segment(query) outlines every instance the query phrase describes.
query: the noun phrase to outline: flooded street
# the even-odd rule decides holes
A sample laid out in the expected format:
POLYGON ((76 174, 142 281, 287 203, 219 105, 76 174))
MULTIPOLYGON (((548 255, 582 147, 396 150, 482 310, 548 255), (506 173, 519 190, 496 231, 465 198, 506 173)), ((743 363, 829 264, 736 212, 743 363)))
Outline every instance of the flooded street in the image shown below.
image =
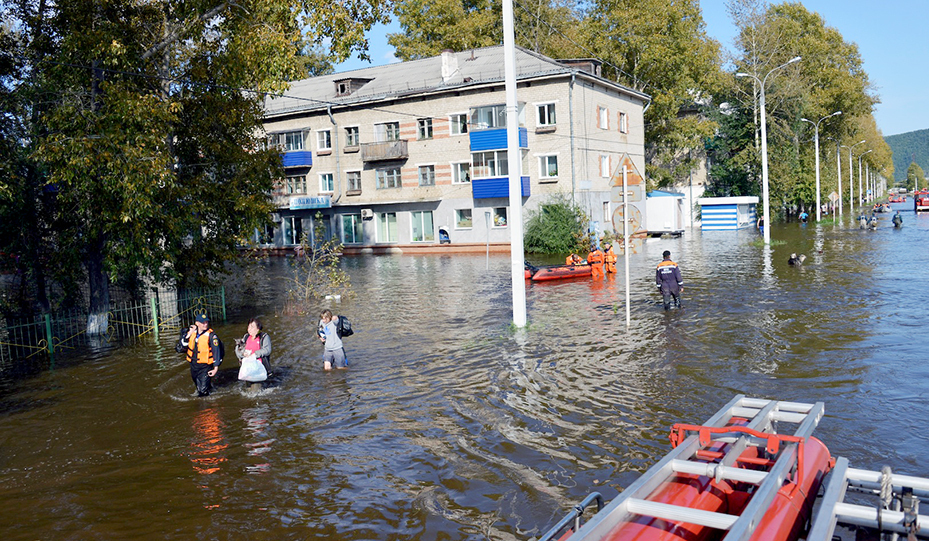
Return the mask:
POLYGON ((527 285, 529 328, 512 332, 508 255, 368 256, 345 259, 357 296, 332 308, 351 319, 356 334, 344 339, 351 369, 324 373, 314 319, 280 315, 290 273, 285 260, 272 260, 252 294, 229 283, 230 319, 213 327, 226 343, 227 356, 211 398, 197 399, 183 357, 173 351, 173 333, 120 348, 107 348, 57 369, 0 384, 0 521, 5 541, 41 539, 148 540, 181 539, 526 540, 541 534, 587 494, 597 489, 609 501, 670 449, 667 432, 674 422, 701 423, 737 394, 802 402, 824 401, 826 414, 815 434, 854 467, 929 476, 920 455, 929 442, 917 424, 929 407, 929 371, 919 333, 928 314, 918 288, 929 276, 929 215, 914 215, 911 201, 899 205, 906 225, 895 231, 885 213, 878 231, 860 231, 856 225, 781 224, 772 231, 773 247, 753 246, 757 231, 690 233, 679 239, 652 239, 631 256, 632 326, 625 327, 623 277, 596 282, 586 279, 527 285), (235 380, 238 364, 231 349, 253 315, 261 316, 273 342, 274 382, 261 392, 246 392, 235 380), (654 268, 667 248, 681 267, 685 282, 684 309, 664 312, 654 286, 654 268), (791 251, 809 256, 802 268, 786 264, 791 251))

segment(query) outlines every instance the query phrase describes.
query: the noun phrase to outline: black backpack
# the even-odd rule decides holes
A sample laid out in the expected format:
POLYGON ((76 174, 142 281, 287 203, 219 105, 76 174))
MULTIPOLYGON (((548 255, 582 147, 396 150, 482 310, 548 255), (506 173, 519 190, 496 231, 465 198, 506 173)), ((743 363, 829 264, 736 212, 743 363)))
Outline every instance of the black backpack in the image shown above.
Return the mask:
POLYGON ((349 336, 353 334, 352 326, 349 320, 345 316, 339 315, 336 327, 337 335, 341 338, 349 336))

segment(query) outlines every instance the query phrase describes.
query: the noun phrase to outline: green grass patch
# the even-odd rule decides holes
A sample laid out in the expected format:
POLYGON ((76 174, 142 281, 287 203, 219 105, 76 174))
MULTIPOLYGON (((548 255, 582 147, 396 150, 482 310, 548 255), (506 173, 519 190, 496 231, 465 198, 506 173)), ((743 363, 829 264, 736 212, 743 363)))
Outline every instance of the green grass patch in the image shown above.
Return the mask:
MULTIPOLYGON (((759 248, 764 247, 765 243, 763 238, 759 238, 754 240, 750 242, 751 245, 759 248)), ((785 245, 787 241, 771 239, 770 246, 774 246, 785 245)))

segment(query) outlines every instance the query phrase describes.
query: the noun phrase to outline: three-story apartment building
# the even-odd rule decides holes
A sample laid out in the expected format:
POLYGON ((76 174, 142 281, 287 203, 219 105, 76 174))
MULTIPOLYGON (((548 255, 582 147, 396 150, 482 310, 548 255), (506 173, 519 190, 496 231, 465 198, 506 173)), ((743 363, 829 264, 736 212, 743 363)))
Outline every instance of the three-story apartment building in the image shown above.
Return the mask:
MULTIPOLYGON (((447 51, 435 57, 295 81, 286 96, 266 99, 265 127, 270 143, 281 149, 286 174, 273 194, 279 210, 275 215, 276 227, 256 235, 259 243, 278 247, 298 244, 303 233, 313 234, 315 215, 321 212, 328 235, 338 235, 349 251, 426 250, 451 242, 444 249, 484 248, 485 243, 506 247, 510 239, 503 46, 457 52, 447 51)), ((519 111, 519 138, 522 157, 522 202, 525 210, 535 208, 556 193, 571 195, 604 229, 611 227, 610 179, 622 156, 628 156, 640 171, 644 171, 643 108, 649 96, 599 77, 600 63, 592 59, 557 61, 520 48, 516 51, 519 111)))

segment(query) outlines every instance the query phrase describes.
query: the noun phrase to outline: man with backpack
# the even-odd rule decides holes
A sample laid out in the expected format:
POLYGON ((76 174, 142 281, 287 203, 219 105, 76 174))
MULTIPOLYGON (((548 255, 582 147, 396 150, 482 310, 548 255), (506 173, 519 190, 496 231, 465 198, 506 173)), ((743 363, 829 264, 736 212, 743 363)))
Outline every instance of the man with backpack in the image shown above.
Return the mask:
POLYGON ((186 358, 190 365, 191 376, 200 397, 207 396, 212 392, 211 376, 215 376, 223 359, 224 349, 221 341, 209 326, 209 319, 206 314, 202 313, 196 316, 195 324, 191 326, 186 334, 180 338, 177 350, 186 351, 186 358))
MULTIPOLYGON (((348 367, 346 356, 341 338, 344 332, 339 328, 345 326, 342 323, 342 316, 334 317, 330 310, 326 309, 321 312, 317 333, 319 338, 324 345, 324 350, 323 361, 325 370, 330 370, 334 366, 339 369, 343 369, 348 367)), ((346 337, 351 331, 345 333, 346 337)))

